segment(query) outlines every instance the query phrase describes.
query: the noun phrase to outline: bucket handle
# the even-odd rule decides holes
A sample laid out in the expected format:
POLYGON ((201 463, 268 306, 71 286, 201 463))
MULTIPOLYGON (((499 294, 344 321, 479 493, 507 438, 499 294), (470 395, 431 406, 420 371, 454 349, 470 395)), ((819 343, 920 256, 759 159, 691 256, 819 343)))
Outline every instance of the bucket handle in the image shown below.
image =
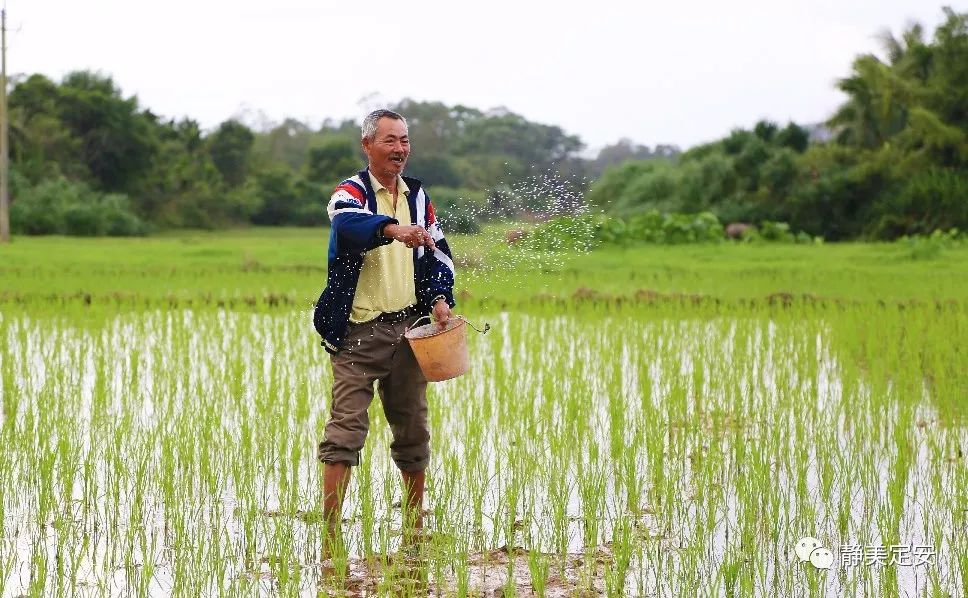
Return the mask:
POLYGON ((428 315, 424 315, 426 316, 422 316, 415 321, 409 326, 405 328, 405 333, 416 327, 418 323, 425 319, 429 320, 432 318, 428 315))
POLYGON ((483 330, 479 329, 464 317, 460 315, 456 317, 464 321, 465 323, 476 331, 482 334, 486 334, 490 329, 490 324, 485 321, 483 330))
MULTIPOLYGON (((490 324, 485 321, 483 331, 475 326, 462 315, 456 316, 456 318, 464 321, 465 323, 476 331, 482 334, 486 334, 490 329, 490 324)), ((405 333, 416 327, 418 323, 425 319, 432 321, 431 315, 426 315, 420 317, 409 326, 405 329, 405 333)))

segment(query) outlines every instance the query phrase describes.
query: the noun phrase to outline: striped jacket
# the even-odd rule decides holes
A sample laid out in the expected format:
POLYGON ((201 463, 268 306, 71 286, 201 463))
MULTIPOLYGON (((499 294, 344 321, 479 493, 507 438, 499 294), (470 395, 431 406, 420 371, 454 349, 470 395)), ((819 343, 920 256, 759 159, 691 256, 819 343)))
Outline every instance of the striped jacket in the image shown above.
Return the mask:
MULTIPOLYGON (((365 252, 394 241, 380 234, 382 226, 388 223, 400 224, 396 219, 377 213, 376 196, 371 184, 367 168, 336 186, 327 208, 332 225, 329 242, 327 285, 316 302, 314 313, 314 327, 322 338, 322 344, 329 353, 336 353, 342 348, 365 252)), ((442 295, 451 307, 456 306, 453 296, 454 266, 449 248, 436 217, 433 206, 420 181, 409 177, 403 177, 410 191, 408 196, 411 224, 423 226, 430 232, 437 248, 431 252, 422 246, 413 249, 416 301, 420 314, 430 314, 434 298, 442 295)))

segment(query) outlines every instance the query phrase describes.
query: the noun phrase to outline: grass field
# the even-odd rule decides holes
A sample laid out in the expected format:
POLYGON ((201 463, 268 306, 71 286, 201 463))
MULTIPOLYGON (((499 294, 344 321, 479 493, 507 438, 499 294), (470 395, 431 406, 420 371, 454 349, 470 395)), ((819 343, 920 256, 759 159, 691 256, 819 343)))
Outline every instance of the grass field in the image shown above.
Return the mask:
POLYGON ((314 458, 329 401, 330 367, 308 318, 325 278, 326 230, 253 230, 129 239, 21 238, 0 249, 0 489, 0 583, 3 596, 393 595, 697 596, 960 596, 968 593, 968 436, 964 417, 968 393, 968 248, 950 249, 929 260, 914 260, 904 245, 721 245, 611 249, 568 256, 530 253, 505 245, 497 228, 480 237, 454 238, 461 314, 494 327, 488 335, 471 334, 472 371, 430 389, 433 460, 428 475, 428 541, 418 557, 400 553, 400 482, 389 456, 390 435, 377 400, 371 408, 371 433, 344 509, 347 549, 329 563, 320 559, 319 466, 314 458), (812 536, 833 553, 830 570, 799 561, 794 548, 803 536, 812 536))
MULTIPOLYGON (((932 260, 911 260, 910 250, 900 244, 843 244, 819 246, 726 244, 609 249, 575 255, 536 254, 509 249, 503 242, 503 229, 491 228, 483 236, 451 238, 461 275, 456 286, 473 302, 490 299, 515 303, 546 295, 569 297, 581 287, 612 295, 634 295, 637 290, 708 295, 723 299, 756 298, 779 292, 855 300, 968 299, 968 247, 948 250, 932 260)), ((136 239, 92 239, 68 237, 17 238, 12 245, 0 248, 0 302, 22 297, 31 302, 87 293, 94 299, 152 300, 175 298, 202 301, 241 296, 262 302, 272 295, 302 305, 315 300, 325 281, 328 229, 294 229, 289 228, 183 233, 136 239)))

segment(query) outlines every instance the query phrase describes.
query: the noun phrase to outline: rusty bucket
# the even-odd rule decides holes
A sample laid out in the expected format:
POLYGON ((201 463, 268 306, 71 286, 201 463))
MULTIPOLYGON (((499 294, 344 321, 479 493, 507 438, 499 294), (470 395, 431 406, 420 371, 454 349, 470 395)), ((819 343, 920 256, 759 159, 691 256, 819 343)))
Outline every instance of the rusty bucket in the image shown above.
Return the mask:
MULTIPOLYGON (((456 378, 469 370, 469 356, 467 344, 467 320, 462 316, 451 317, 444 328, 432 321, 427 324, 416 326, 421 320, 430 319, 429 315, 416 320, 413 326, 406 330, 405 334, 426 380, 433 382, 456 378)), ((484 333, 490 326, 485 325, 484 333)))

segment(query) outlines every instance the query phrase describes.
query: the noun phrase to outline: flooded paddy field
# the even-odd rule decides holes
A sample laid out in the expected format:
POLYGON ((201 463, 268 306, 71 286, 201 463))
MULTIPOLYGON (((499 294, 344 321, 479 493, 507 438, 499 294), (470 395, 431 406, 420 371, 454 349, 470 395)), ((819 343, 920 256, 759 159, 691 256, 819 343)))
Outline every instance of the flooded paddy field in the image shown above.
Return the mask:
POLYGON ((455 239, 459 312, 489 334, 470 333, 471 372, 461 378, 432 385, 429 392, 433 456, 428 473, 426 535, 417 550, 401 546, 400 478, 389 457, 390 434, 378 400, 371 406, 371 432, 343 510, 346 547, 323 559, 320 502, 321 467, 315 457, 330 401, 331 367, 310 324, 311 303, 322 285, 326 231, 304 229, 254 230, 127 239, 23 238, 4 248, 0 268, 0 596, 594 596, 961 596, 968 593, 968 430, 968 248, 947 250, 931 260, 914 260, 903 245, 762 246, 725 244, 604 250, 578 255, 518 256, 511 271, 492 266, 509 262, 503 232, 455 239))
POLYGON ((287 307, 155 306, 131 310, 73 300, 36 306, 6 303, 0 311, 0 585, 4 596, 394 595, 649 596, 958 596, 968 594, 968 429, 963 418, 968 387, 968 304, 960 300, 820 302, 793 297, 753 304, 662 300, 651 294, 638 302, 611 302, 595 295, 511 310, 480 306, 467 317, 492 324, 490 334, 470 334, 471 371, 461 378, 432 385, 429 394, 433 458, 428 474, 426 536, 417 551, 401 549, 400 479, 389 456, 390 433, 377 400, 371 407, 371 432, 344 506, 346 549, 325 560, 321 552, 320 465, 314 458, 327 413, 331 380, 328 360, 311 329, 308 310, 287 307), (828 564, 816 552, 803 561, 795 549, 805 536, 831 552, 828 564))

